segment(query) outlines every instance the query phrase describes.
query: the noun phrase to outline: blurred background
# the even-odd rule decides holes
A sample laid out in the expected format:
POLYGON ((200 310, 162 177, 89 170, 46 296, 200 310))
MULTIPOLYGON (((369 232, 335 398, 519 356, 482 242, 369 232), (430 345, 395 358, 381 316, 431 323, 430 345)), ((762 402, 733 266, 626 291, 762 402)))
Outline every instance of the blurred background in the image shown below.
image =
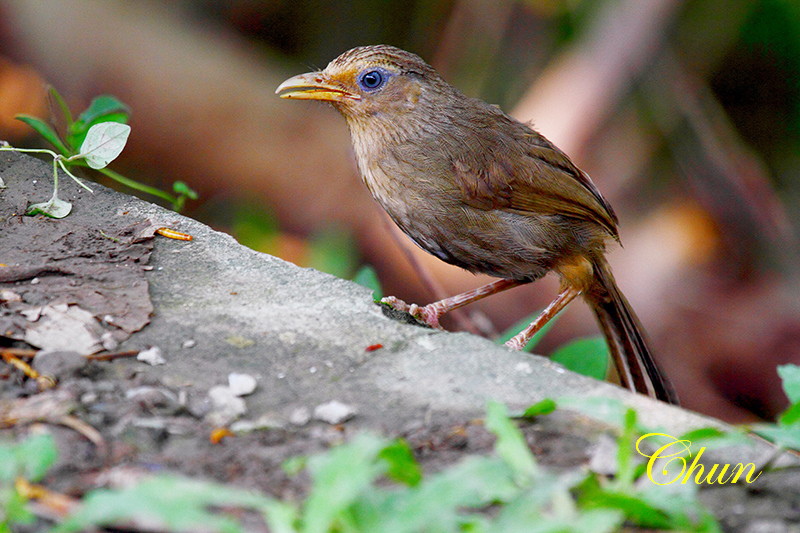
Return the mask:
MULTIPOLYGON (((56 86, 76 114, 99 94, 113 94, 132 108, 132 132, 127 148, 113 168, 129 177, 170 191, 173 182, 182 179, 201 194, 183 212, 237 237, 242 243, 297 263, 351 278, 363 263, 374 266, 385 293, 422 303, 487 282, 423 254, 393 230, 358 178, 344 120, 325 104, 279 100, 273 90, 288 76, 318 68, 352 46, 385 42, 421 55, 464 93, 498 104, 520 120, 530 121, 588 173, 619 214, 623 245, 608 254, 617 278, 649 332, 660 361, 687 407, 737 423, 772 417, 787 404, 774 368, 788 362, 800 363, 800 303, 797 235, 800 161, 800 2, 789 0, 429 0, 263 1, 247 0, 140 2, 51 0, 47 2, 7 1, 0 4, 0 138, 16 146, 41 146, 43 141, 13 117, 17 112, 50 117, 45 83, 56 86)), ((551 278, 487 299, 447 325, 452 329, 470 327, 492 335, 544 306, 555 296, 558 283, 551 278)), ((599 333, 587 306, 575 302, 535 350, 545 354, 572 338, 599 333)))

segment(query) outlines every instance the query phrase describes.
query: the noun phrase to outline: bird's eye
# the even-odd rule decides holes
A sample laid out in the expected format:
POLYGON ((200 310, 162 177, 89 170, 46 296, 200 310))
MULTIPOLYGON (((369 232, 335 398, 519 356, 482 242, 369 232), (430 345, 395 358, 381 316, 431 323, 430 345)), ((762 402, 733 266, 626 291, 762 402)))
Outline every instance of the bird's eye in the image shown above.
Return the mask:
POLYGON ((359 78, 359 83, 364 90, 372 91, 377 89, 384 84, 386 77, 380 70, 371 70, 362 74, 359 78))

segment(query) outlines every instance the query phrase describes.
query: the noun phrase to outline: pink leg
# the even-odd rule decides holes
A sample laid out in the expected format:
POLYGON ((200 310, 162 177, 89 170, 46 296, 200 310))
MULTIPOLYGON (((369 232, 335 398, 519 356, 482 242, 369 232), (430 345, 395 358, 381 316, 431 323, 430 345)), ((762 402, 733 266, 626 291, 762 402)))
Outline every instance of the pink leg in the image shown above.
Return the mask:
POLYGON ((568 287, 561 292, 551 303, 528 327, 508 341, 506 342, 506 346, 515 350, 522 350, 526 346, 528 342, 540 329, 571 301, 577 296, 581 294, 580 290, 573 287, 568 287))
POLYGON ((407 312, 424 323, 436 328, 440 328, 439 319, 448 312, 502 291, 521 285, 527 282, 508 279, 500 279, 478 288, 421 307, 416 304, 408 304, 392 296, 383 298, 381 302, 389 305, 395 309, 407 312))

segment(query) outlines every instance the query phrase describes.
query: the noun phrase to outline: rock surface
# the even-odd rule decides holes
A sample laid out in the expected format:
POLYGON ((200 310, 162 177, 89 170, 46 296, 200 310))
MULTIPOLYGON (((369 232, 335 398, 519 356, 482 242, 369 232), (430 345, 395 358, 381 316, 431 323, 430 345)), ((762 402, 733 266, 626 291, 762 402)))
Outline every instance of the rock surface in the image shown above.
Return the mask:
MULTIPOLYGON (((159 349, 166 363, 153 367, 129 358, 89 363, 79 377, 65 377, 55 389, 27 397, 17 381, 0 381, 0 414, 14 412, 18 423, 9 431, 22 434, 27 423, 40 419, 56 423, 70 412, 98 430, 110 455, 102 454, 83 437, 65 429, 55 429, 64 452, 51 481, 55 486, 80 492, 91 487, 91 477, 78 475, 106 464, 107 457, 132 465, 156 464, 190 475, 202 475, 287 496, 304 491, 302 481, 289 481, 277 465, 290 456, 315 452, 363 428, 405 438, 440 454, 421 454, 422 464, 437 469, 465 454, 491 450, 491 440, 475 419, 483 416, 487 400, 495 399, 518 411, 545 398, 615 399, 638 410, 640 423, 676 436, 696 427, 723 424, 690 412, 629 393, 616 386, 574 374, 544 358, 511 351, 482 338, 463 333, 438 332, 391 318, 364 287, 239 246, 232 237, 155 205, 95 185, 91 195, 63 177, 61 196, 74 203, 72 214, 61 220, 21 217, 27 203, 46 200, 52 189, 49 164, 14 154, 0 153, 0 176, 8 187, 0 192, 0 263, 12 265, 30 245, 29 237, 18 228, 41 224, 67 235, 85 234, 88 240, 132 227, 165 226, 194 236, 190 242, 152 236, 131 260, 149 285, 149 303, 136 298, 136 314, 153 305, 149 323, 129 334, 113 351, 159 349), (231 373, 246 374, 257 379, 253 393, 246 396, 228 395, 237 405, 219 407, 231 373), (241 434, 214 447, 208 439, 214 424, 230 424, 238 415, 241 434), (330 423, 319 421, 318 407, 331 404, 347 406, 348 413, 330 423)), ((588 464, 608 426, 581 415, 561 411, 523 427, 544 463, 563 467, 588 464)), ((772 452, 770 446, 757 442, 753 448, 723 450, 714 456, 725 462, 760 462, 772 452)), ((64 275, 40 270, 0 285, 0 289, 23 295, 35 278, 64 275)), ((761 510, 770 485, 766 482, 760 496, 737 497, 738 529, 751 501, 761 510)), ((56 302, 63 279, 48 281, 51 291, 37 292, 36 306, 56 302)), ((99 327, 115 322, 97 312, 99 327)), ((52 253, 68 257, 71 248, 63 246, 52 253)), ((125 318, 114 299, 116 321, 125 318)))

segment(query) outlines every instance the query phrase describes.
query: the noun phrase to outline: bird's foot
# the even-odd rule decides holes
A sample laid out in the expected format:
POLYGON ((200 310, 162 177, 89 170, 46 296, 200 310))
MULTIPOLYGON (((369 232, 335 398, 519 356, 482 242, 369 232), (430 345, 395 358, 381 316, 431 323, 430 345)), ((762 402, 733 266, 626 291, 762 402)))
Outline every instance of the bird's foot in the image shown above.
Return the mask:
POLYGON ((505 346, 513 350, 520 351, 524 349, 526 345, 530 338, 525 338, 522 334, 518 334, 506 342, 505 346))
POLYGON ((393 296, 381 298, 381 303, 388 305, 394 309, 399 311, 403 311, 408 313, 420 322, 436 329, 442 329, 439 320, 443 313, 433 304, 429 304, 421 307, 416 304, 409 304, 393 296))

